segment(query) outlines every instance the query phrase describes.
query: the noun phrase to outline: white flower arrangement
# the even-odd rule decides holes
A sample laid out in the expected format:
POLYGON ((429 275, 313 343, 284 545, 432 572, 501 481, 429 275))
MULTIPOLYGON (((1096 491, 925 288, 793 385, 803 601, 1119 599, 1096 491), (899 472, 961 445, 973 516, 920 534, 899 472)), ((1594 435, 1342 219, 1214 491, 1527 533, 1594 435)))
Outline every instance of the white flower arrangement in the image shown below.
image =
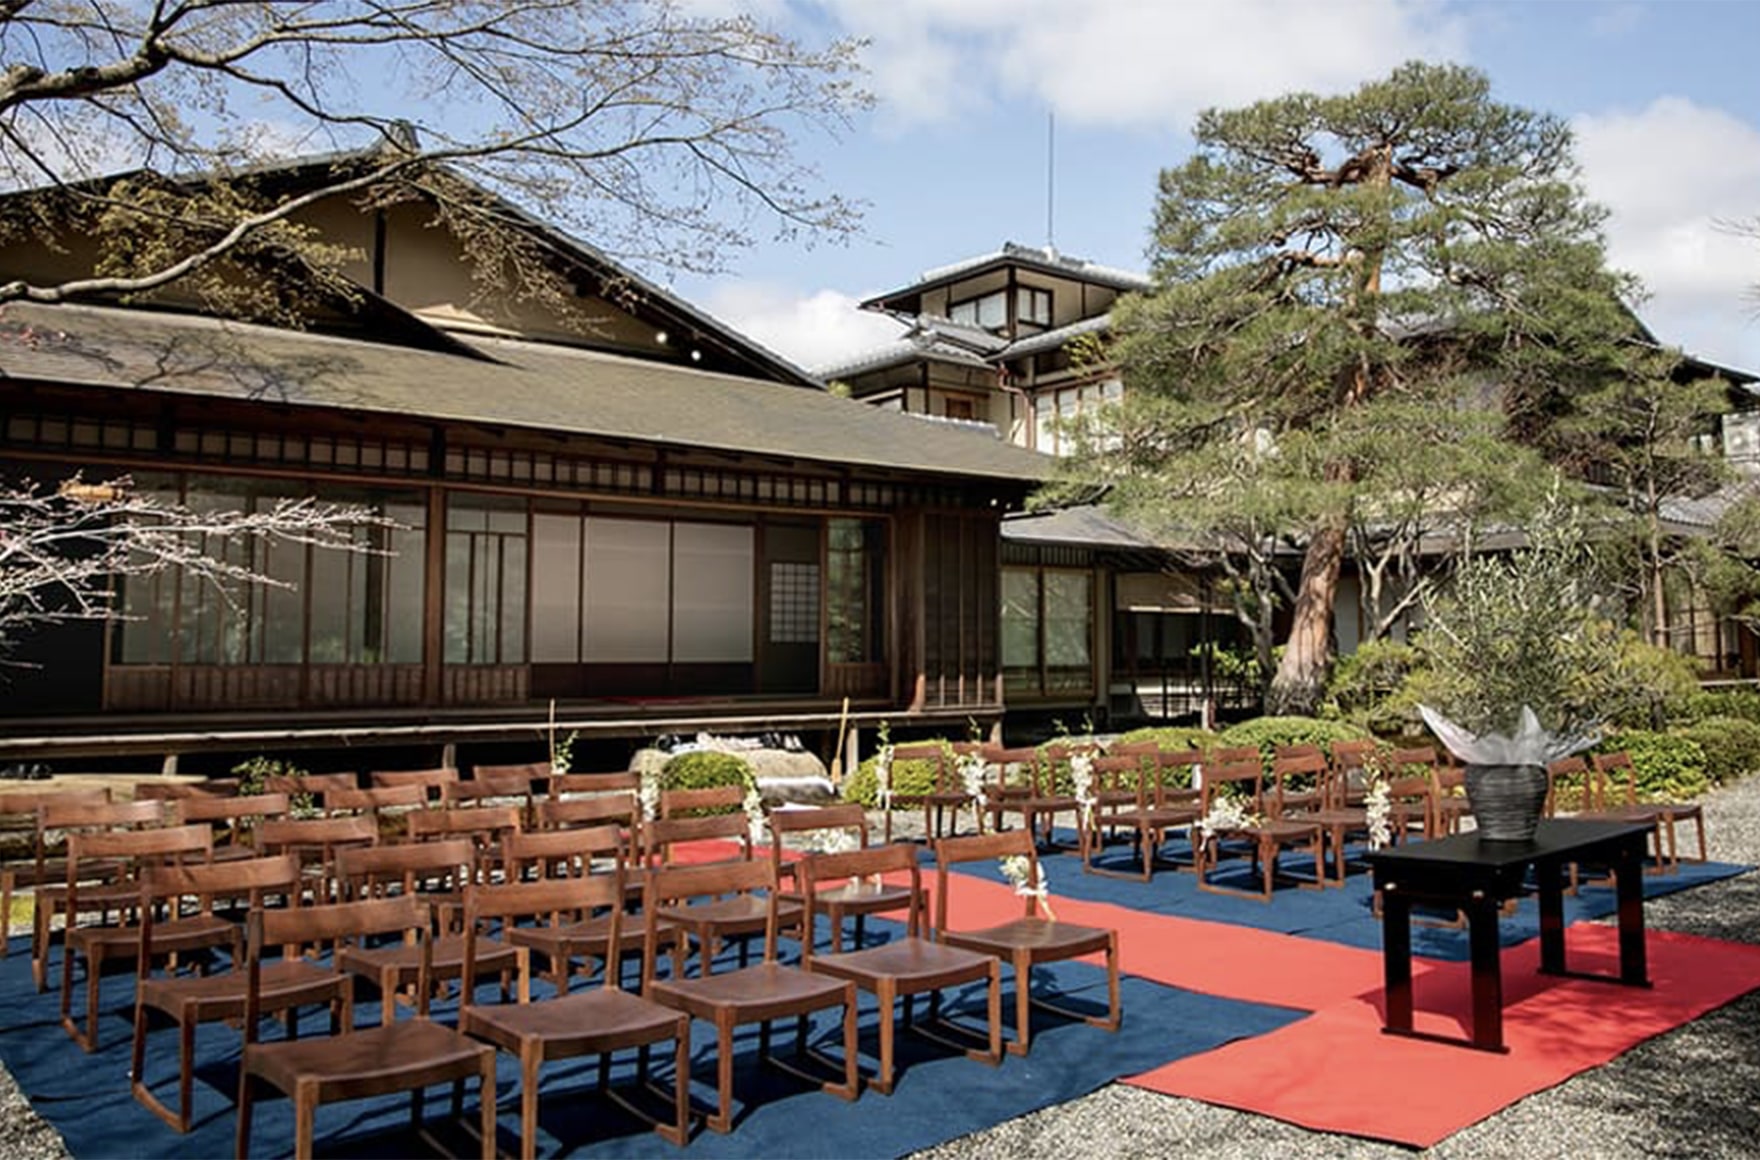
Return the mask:
POLYGON ((1069 762, 1075 798, 1080 809, 1081 821, 1084 827, 1091 825, 1094 809, 1098 802, 1094 781, 1094 757, 1091 753, 1082 752, 1071 755, 1069 762))
POLYGON ((1016 895, 1036 900, 1047 919, 1057 921, 1050 903, 1049 890, 1043 868, 1026 855, 1013 855, 999 860, 1000 870, 1013 888, 1016 895))
POLYGON ((1256 829, 1263 819, 1248 809, 1244 799, 1220 797, 1212 801, 1209 811, 1196 823, 1203 841, 1207 841, 1223 833, 1234 831, 1256 829))
POLYGON ((876 779, 876 806, 883 810, 891 810, 893 801, 892 778, 892 769, 894 754, 894 745, 886 744, 881 747, 876 756, 874 771, 876 779))
POLYGON ((810 848, 817 852, 829 854, 839 854, 853 852, 862 848, 858 836, 847 827, 832 827, 811 832, 808 842, 810 848))
POLYGON ((661 768, 651 765, 641 771, 638 793, 638 797, 644 821, 654 821, 658 815, 661 792, 661 768))
POLYGON ((961 781, 964 792, 975 800, 981 800, 989 764, 981 752, 970 752, 959 755, 956 760, 956 769, 961 781))
POLYGON ((742 807, 747 817, 749 833, 753 842, 760 842, 764 840, 767 833, 766 816, 763 809, 761 795, 757 786, 753 784, 747 787, 742 807))
POLYGON ((1392 839, 1390 784, 1378 771, 1366 771, 1365 798, 1365 810, 1368 834, 1368 845, 1371 850, 1378 850, 1390 844, 1392 839))

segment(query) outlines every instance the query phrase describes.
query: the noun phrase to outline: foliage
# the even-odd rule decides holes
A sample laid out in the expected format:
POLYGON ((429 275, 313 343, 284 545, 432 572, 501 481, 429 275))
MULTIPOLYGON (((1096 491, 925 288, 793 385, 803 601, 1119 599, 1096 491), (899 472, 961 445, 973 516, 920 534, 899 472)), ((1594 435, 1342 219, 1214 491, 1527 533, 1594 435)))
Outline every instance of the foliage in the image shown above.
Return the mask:
MULTIPOLYGON (((895 759, 891 766, 891 785, 895 800, 894 808, 904 808, 910 798, 929 793, 935 788, 938 771, 937 762, 920 759, 895 759)), ((875 771, 876 757, 868 757, 862 761, 856 770, 845 779, 841 792, 844 799, 872 808, 876 807, 877 781, 875 771)), ((945 746, 947 741, 935 739, 945 746)))
POLYGON ((1595 748, 1600 753, 1626 752, 1631 758, 1637 775, 1639 800, 1684 800, 1698 796, 1711 788, 1712 782, 1707 770, 1707 757, 1697 742, 1687 737, 1646 730, 1628 730, 1612 734, 1595 748))
MULTIPOLYGON (((232 767, 231 772, 239 777, 239 796, 267 794, 269 778, 282 777, 291 779, 297 784, 301 784, 310 771, 288 760, 257 755, 232 767)), ((292 813, 301 816, 316 812, 316 800, 310 792, 298 791, 289 795, 289 806, 292 813)))
POLYGON ((1417 719, 1414 699, 1410 698, 1408 686, 1412 676, 1425 664, 1421 650, 1410 644, 1385 639, 1361 644, 1354 652, 1340 659, 1327 685, 1326 713, 1362 727, 1380 735, 1396 735, 1408 731, 1417 719))
POLYGON ((1245 568, 1261 627, 1267 598, 1293 599, 1289 642, 1269 690, 1271 711, 1312 711, 1331 660, 1329 632, 1341 560, 1354 528, 1357 548, 1386 558, 1390 581, 1411 564, 1410 546, 1445 517, 1464 539, 1488 519, 1522 511, 1544 477, 1531 448, 1555 449, 1548 427, 1576 392, 1621 368, 1622 340, 1638 333, 1618 299, 1629 284, 1604 269, 1599 210, 1583 202, 1564 121, 1493 101, 1486 76, 1469 68, 1413 62, 1348 94, 1295 93, 1242 108, 1201 113, 1190 160, 1161 174, 1153 247, 1156 290, 1116 305, 1114 352, 1128 388, 1120 406, 1101 410, 1079 453, 1064 464, 1065 494, 1100 486, 1127 519, 1177 542, 1208 547, 1223 565, 1300 543, 1305 562, 1294 593, 1280 594, 1245 568))
POLYGON ((1212 731, 1196 727, 1162 726, 1153 726, 1134 729, 1119 735, 1115 740, 1115 744, 1153 741, 1163 750, 1208 749, 1213 748, 1218 742, 1218 735, 1212 731))
POLYGON ((1610 725, 1634 728, 1659 728, 1684 718, 1687 707, 1699 693, 1697 664, 1693 658, 1670 649, 1649 643, 1636 632, 1628 630, 1619 633, 1615 647, 1611 650, 1610 665, 1596 680, 1618 694, 1608 700, 1607 721, 1610 725))
POLYGON ((1339 741, 1366 740, 1372 735, 1361 727, 1347 722, 1295 716, 1272 716, 1252 719, 1230 726, 1221 733, 1219 741, 1222 746, 1258 746, 1268 768, 1277 747, 1300 744, 1316 744, 1329 754, 1332 743, 1339 741))
POLYGON ((661 791, 715 788, 732 785, 749 790, 756 787, 756 778, 750 764, 737 754, 710 750, 700 750, 678 754, 667 761, 660 774, 661 791))
POLYGON ((1704 754, 1706 775, 1717 785, 1732 782, 1760 770, 1760 723, 1750 718, 1736 717, 1708 717, 1693 724, 1673 730, 1674 734, 1697 743, 1704 754))
POLYGON ((1588 529, 1579 511, 1557 496, 1528 528, 1529 546, 1501 555, 1475 555, 1458 568, 1448 589, 1425 601, 1427 621, 1420 643, 1428 663, 1424 694, 1443 715, 1471 732, 1512 732, 1522 706, 1532 707, 1543 726, 1560 734, 1578 733, 1626 718, 1648 693, 1620 685, 1623 646, 1620 631, 1604 613, 1588 529))
POLYGON ((574 297, 538 245, 520 245, 504 208, 467 195, 453 174, 538 209, 617 255, 683 269, 716 270, 767 221, 779 231, 842 235, 855 224, 850 204, 814 190, 818 177, 793 157, 798 132, 835 132, 869 100, 854 84, 856 44, 804 45, 751 17, 652 0, 490 0, 219 4, 207 0, 166 6, 95 0, 6 6, 7 68, 0 77, 4 184, 54 189, 5 218, 9 241, 37 231, 48 215, 74 213, 99 248, 98 269, 64 283, 0 285, 0 300, 56 301, 95 291, 138 293, 175 281, 240 310, 269 313, 285 307, 250 270, 263 263, 294 264, 309 283, 347 290, 336 277, 347 250, 317 245, 297 221, 298 210, 327 195, 389 206, 418 189, 438 203, 440 216, 491 280, 482 293, 574 297), (260 177, 284 174, 290 139, 318 141, 338 155, 315 167, 316 191, 260 177), (103 169, 149 166, 112 181, 86 183, 103 169), (185 180, 192 173, 227 178, 218 184, 185 180))
POLYGON ((1688 725, 1712 718, 1736 718, 1760 724, 1760 694, 1746 689, 1698 689, 1685 698, 1677 708, 1674 720, 1688 725))

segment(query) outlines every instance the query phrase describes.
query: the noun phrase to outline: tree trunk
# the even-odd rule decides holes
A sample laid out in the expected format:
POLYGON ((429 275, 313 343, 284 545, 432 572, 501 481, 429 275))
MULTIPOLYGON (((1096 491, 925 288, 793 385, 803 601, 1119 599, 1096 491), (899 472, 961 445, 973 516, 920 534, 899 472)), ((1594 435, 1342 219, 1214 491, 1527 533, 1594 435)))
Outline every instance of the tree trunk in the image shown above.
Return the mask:
POLYGON ((1340 518, 1317 529, 1309 543, 1303 562, 1287 645, 1267 695, 1266 710, 1271 715, 1312 715, 1318 707, 1331 663, 1331 626, 1346 537, 1345 522, 1340 518))

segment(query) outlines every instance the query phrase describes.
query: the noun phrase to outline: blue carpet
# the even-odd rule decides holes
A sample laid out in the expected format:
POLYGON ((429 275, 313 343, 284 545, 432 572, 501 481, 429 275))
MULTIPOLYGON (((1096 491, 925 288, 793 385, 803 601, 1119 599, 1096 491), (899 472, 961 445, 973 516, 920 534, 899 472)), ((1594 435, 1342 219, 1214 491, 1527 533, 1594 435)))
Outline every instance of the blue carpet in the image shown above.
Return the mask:
MULTIPOLYGON (((1124 1025, 1116 1035, 1036 1010, 1032 1052, 993 1069, 914 1035, 900 1034, 898 1085, 890 1098, 868 1090, 852 1105, 758 1063, 755 1026, 737 1039, 735 1132, 725 1137, 701 1130, 689 1153, 708 1156, 894 1156, 917 1150, 1095 1090, 1113 1080, 1239 1039, 1267 1033, 1302 1017, 1304 1013, 1200 995, 1126 976, 1123 983, 1124 1025)), ((58 1025, 56 993, 38 996, 29 981, 29 958, 15 953, 0 964, 0 1055, 36 1108, 63 1134, 76 1157, 182 1157, 232 1154, 239 1037, 235 1029, 209 1024, 198 1031, 193 1131, 181 1138, 133 1099, 127 1082, 133 980, 122 974, 104 980, 99 1053, 85 1057, 58 1025)), ((594 1060, 552 1063, 545 1072, 539 1153, 613 1157, 666 1154, 674 1150, 613 1104, 594 1095, 594 1060)), ((332 1155, 401 1155, 431 1151, 407 1133, 407 1099, 400 1097, 333 1105, 318 1111, 319 1152, 332 1155)), ((1104 1011, 1105 972, 1083 963, 1044 967, 1034 975, 1035 991, 1058 991, 1071 1006, 1104 1011)), ((253 1128, 252 1153, 280 1153, 292 1145, 292 1114, 288 1100, 259 1100, 253 1128)), ((175 1095, 176 1031, 165 1026, 150 1038, 147 1073, 163 1096, 175 1095)), ((715 1048, 710 1030, 698 1023, 693 1041, 694 1093, 700 1105, 712 1103, 715 1048)), ((499 1084, 504 1148, 513 1148, 518 1122, 518 1069, 503 1055, 499 1084)), ((864 995, 861 1023, 864 1068, 871 1071, 877 1046, 874 1001, 864 995)), ((830 1013, 812 1027, 815 1044, 835 1051, 842 1037, 830 1013)), ((962 991, 949 1007, 982 1016, 983 988, 962 991)), ((446 1113, 446 1093, 436 1091, 428 1098, 429 1123, 437 1125, 446 1113)), ((469 1139, 446 1126, 440 1135, 454 1149, 474 1151, 469 1139)), ((1004 972, 1004 1019, 1012 1019, 1012 981, 1004 972)), ((792 1045, 792 1027, 777 1026, 779 1051, 792 1045)), ((362 1022, 376 1018, 377 1002, 362 1004, 362 1022)), ((321 1030, 322 1014, 313 1011, 303 1026, 321 1030)), ((450 1022, 452 1007, 439 1004, 435 1017, 450 1022)), ((633 1071, 632 1063, 621 1062, 613 1081, 633 1071)), ((886 935, 893 924, 876 922, 874 934, 886 935)))
MULTIPOLYGON (((1346 886, 1317 891, 1280 883, 1270 903, 1197 890, 1195 875, 1167 868, 1157 870, 1150 882, 1085 873, 1077 855, 1065 853, 1040 857, 1052 896, 1117 905, 1140 911, 1245 926, 1376 950, 1381 948, 1380 925, 1372 912, 1369 875, 1358 870, 1348 874, 1346 886)), ((1677 873, 1644 876, 1645 897, 1655 898, 1744 873, 1754 868, 1742 864, 1681 862, 1677 873)), ((1413 931, 1413 952, 1427 957, 1464 962, 1469 957, 1466 932, 1416 924, 1413 931)), ((1610 916, 1617 904, 1612 887, 1584 885, 1577 896, 1564 899, 1567 924, 1610 916)), ((1516 913, 1499 922, 1502 945, 1513 946, 1538 936, 1538 905, 1532 897, 1521 900, 1516 913)), ((1211 880, 1257 890, 1257 877, 1250 878, 1244 858, 1225 865, 1211 880)), ((1135 872, 1137 864, 1129 846, 1120 842, 1109 846, 1097 865, 1135 872)), ((1312 860, 1285 853, 1279 865, 1293 877, 1312 878, 1312 860)), ((961 865, 959 872, 998 882, 1005 880, 994 862, 961 865)), ((1184 840, 1172 841, 1163 849, 1177 860, 1190 861, 1184 840)), ((1058 838, 1074 843, 1074 832, 1061 831, 1058 838)))

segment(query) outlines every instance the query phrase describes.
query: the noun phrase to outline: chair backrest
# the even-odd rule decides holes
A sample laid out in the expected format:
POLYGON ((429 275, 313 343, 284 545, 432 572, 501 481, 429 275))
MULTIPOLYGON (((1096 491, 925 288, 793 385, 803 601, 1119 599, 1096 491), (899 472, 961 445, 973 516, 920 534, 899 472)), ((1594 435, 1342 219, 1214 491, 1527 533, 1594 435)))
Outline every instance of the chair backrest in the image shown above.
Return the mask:
POLYGON ((648 866, 669 865, 674 861, 675 847, 685 843, 708 841, 733 841, 739 844, 736 860, 749 861, 753 855, 749 819, 741 813, 682 818, 662 818, 645 823, 641 829, 643 859, 648 866))
POLYGON ((1385 758, 1385 765, 1391 774, 1397 775, 1405 771, 1408 766, 1416 766, 1433 767, 1437 762, 1437 753, 1434 746, 1425 745, 1416 747, 1396 748, 1390 751, 1385 758))
POLYGON ((1607 810, 1622 805, 1635 805, 1638 801, 1638 777, 1635 765, 1627 751, 1592 755, 1593 770, 1597 776, 1591 779, 1592 810, 1607 810))
POLYGON ((1319 746, 1308 745, 1287 747, 1295 752, 1274 757, 1271 777, 1272 785, 1269 806, 1272 816, 1281 816, 1291 795, 1311 789, 1325 790, 1324 781, 1331 769, 1319 746))
POLYGON ((347 848, 338 851, 336 861, 337 890, 339 899, 345 901, 403 893, 414 894, 429 890, 459 890, 474 879, 477 850, 467 838, 384 846, 347 848))
MULTIPOLYGON (((817 912, 816 895, 821 888, 833 883, 858 880, 886 874, 908 874, 910 897, 907 914, 907 937, 917 938, 923 934, 926 904, 916 847, 896 843, 852 851, 833 853, 822 852, 806 854, 796 865, 796 878, 805 907, 805 930, 813 930, 817 912)), ((803 960, 811 963, 813 938, 802 939, 803 960)))
POLYGON ((596 826, 612 821, 633 828, 640 822, 640 805, 632 796, 620 793, 561 799, 539 800, 534 805, 535 826, 539 829, 564 829, 582 826, 596 826))
POLYGON ((150 862, 212 862, 213 832, 209 824, 199 824, 135 830, 103 830, 69 833, 67 841, 66 889, 69 915, 77 913, 79 884, 91 877, 90 862, 101 862, 112 869, 115 880, 138 880, 141 867, 150 862))
POLYGON ((321 805, 325 794, 338 789, 356 789, 359 785, 357 775, 351 772, 342 773, 289 775, 283 774, 270 775, 265 780, 264 789, 269 792, 284 793, 296 799, 302 794, 310 796, 321 805))
POLYGON ((560 798, 570 794, 639 793, 641 781, 641 774, 631 771, 593 773, 588 772, 552 774, 549 779, 549 793, 552 798, 560 798))
MULTIPOLYGON (((611 874, 470 886, 464 891, 463 902, 465 942, 462 979, 476 979, 476 964, 481 940, 490 922, 504 928, 522 919, 536 920, 536 924, 554 926, 578 920, 578 916, 602 909, 608 914, 608 947, 618 947, 623 918, 624 880, 621 867, 611 874)), ((611 990, 619 990, 618 969, 605 970, 603 985, 611 990)), ((473 1004, 475 987, 466 986, 461 989, 460 1010, 473 1004)), ((559 988, 568 987, 565 974, 559 988)))
POLYGON ((1139 807, 1147 805, 1155 767, 1153 758, 1132 754, 1109 754, 1095 759, 1093 766, 1096 788, 1100 793, 1117 792, 1134 792, 1139 807))
POLYGON ((205 822, 214 827, 218 836, 223 831, 237 846, 254 845, 256 828, 265 820, 287 816, 292 806, 286 794, 258 794, 239 797, 199 796, 176 799, 171 802, 172 819, 178 824, 205 822))
POLYGON ((1380 749, 1380 743, 1373 739, 1356 741, 1337 741, 1332 744, 1330 758, 1334 769, 1342 772, 1361 769, 1373 759, 1380 749))
POLYGON ((783 862, 784 836, 788 834, 811 833, 822 831, 853 831, 859 848, 866 848, 871 841, 866 812, 859 804, 849 803, 825 806, 774 810, 768 815, 767 822, 770 834, 770 856, 780 882, 790 871, 785 869, 783 862))
POLYGON ((240 779, 230 778, 188 782, 169 781, 162 779, 136 781, 132 788, 132 796, 134 800, 174 801, 186 798, 218 796, 223 797, 236 795, 240 786, 240 779))
POLYGON ((1264 767, 1257 755, 1249 758, 1223 761, 1213 760, 1206 762, 1202 767, 1201 808, 1207 815, 1216 799, 1232 791, 1232 795, 1246 798, 1253 810, 1263 815, 1266 811, 1264 787, 1264 767))
POLYGON ((377 843, 379 835, 376 820, 366 815, 345 816, 330 818, 297 819, 279 818, 266 820, 257 827, 256 840, 259 854, 293 853, 299 856, 303 864, 319 866, 328 879, 333 879, 337 853, 342 849, 377 843))
POLYGON ((429 799, 429 788, 414 783, 359 789, 331 791, 325 795, 325 806, 331 813, 352 812, 374 813, 386 809, 412 809, 425 807, 429 799))
POLYGON ((468 807, 499 799, 518 799, 522 807, 530 803, 534 790, 532 777, 516 773, 504 773, 485 776, 480 773, 469 780, 449 781, 441 784, 441 800, 450 807, 468 807))
POLYGON ((1553 816, 1566 805, 1566 799, 1574 799, 1579 808, 1587 808, 1592 792, 1590 785, 1590 770, 1587 760, 1578 754, 1557 759, 1547 765, 1547 790, 1543 811, 1546 816, 1553 816))
POLYGON ((746 793, 742 786, 726 785, 722 786, 694 789, 664 790, 660 796, 660 815, 663 819, 677 817, 687 812, 709 810, 738 810, 742 808, 746 793))
MULTIPOLYGON (((432 918, 429 902, 411 893, 391 897, 281 909, 267 908, 252 910, 247 919, 247 985, 243 1032, 245 1044, 255 1043, 261 1018, 261 963, 267 947, 331 945, 333 951, 343 943, 396 933, 420 945, 419 965, 415 988, 418 1017, 427 1017, 431 992, 432 950, 430 938, 432 918)), ((342 956, 331 953, 332 968, 340 972, 342 956)))
POLYGON ((1193 748, 1181 749, 1158 749, 1156 755, 1156 787, 1158 804, 1164 802, 1168 791, 1188 791, 1194 788, 1198 770, 1202 767, 1205 757, 1201 750, 1193 748))
POLYGON ((477 838, 479 844, 498 842, 505 831, 523 829, 522 810, 516 806, 495 806, 453 810, 427 810, 409 815, 410 836, 413 841, 424 841, 454 836, 471 835, 477 838))
POLYGON ((183 900, 194 898, 201 913, 210 913, 217 898, 244 898, 250 910, 260 910, 271 897, 281 897, 289 906, 299 905, 301 874, 299 859, 290 854, 217 863, 171 864, 146 864, 141 867, 140 947, 136 973, 143 979, 149 977, 156 956, 151 945, 161 909, 170 917, 185 913, 183 900))
POLYGON ((615 824, 506 833, 502 843, 502 860, 508 880, 525 879, 527 868, 537 868, 536 878, 583 876, 593 872, 594 859, 611 858, 618 867, 625 862, 626 852, 622 831, 615 824))
POLYGON ((1036 781, 1039 751, 1031 747, 1021 747, 1007 748, 987 745, 982 751, 987 763, 997 768, 996 780, 993 784, 1000 792, 1030 792, 1036 781))
POLYGON ((510 764, 480 764, 473 767, 471 776, 476 780, 524 780, 528 785, 535 781, 546 780, 552 776, 553 771, 551 763, 547 761, 510 764))
POLYGON ((446 767, 437 767, 428 769, 393 771, 371 771, 368 776, 370 784, 376 788, 391 788, 401 786, 421 786, 431 801, 440 798, 444 785, 460 780, 457 769, 446 767))
POLYGON ((40 868, 46 852, 43 831, 38 824, 40 813, 44 806, 59 803, 75 803, 95 805, 110 803, 110 790, 106 787, 86 790, 51 790, 19 791, 0 794, 0 824, 16 824, 28 823, 36 831, 34 857, 40 868))
POLYGON ((950 790, 952 764, 946 745, 939 741, 900 743, 893 746, 893 761, 917 761, 933 763, 935 770, 933 782, 934 792, 950 790))
POLYGON ((117 802, 86 799, 71 799, 59 794, 54 800, 45 800, 38 809, 38 833, 51 830, 89 830, 160 825, 166 818, 167 812, 164 802, 154 800, 117 802))
POLYGON ((1325 754, 1319 744, 1309 743, 1289 743, 1275 746, 1273 752, 1273 760, 1318 757, 1323 763, 1326 759, 1325 754))
POLYGON ((645 872, 642 907, 644 920, 643 982, 645 991, 652 981, 659 950, 660 911, 670 905, 699 897, 750 894, 760 890, 767 892, 764 962, 775 962, 778 930, 777 879, 773 866, 766 860, 740 860, 695 865, 652 868, 645 872))
MULTIPOLYGON (((1037 851, 1032 836, 1026 828, 1018 828, 998 833, 939 839, 933 842, 937 866, 934 928, 938 934, 948 929, 950 870, 955 865, 1012 858, 1026 858, 1030 882, 1040 882, 1037 851)), ((1025 899, 1025 917, 1032 918, 1037 913, 1038 898, 1029 895, 1025 899)))

